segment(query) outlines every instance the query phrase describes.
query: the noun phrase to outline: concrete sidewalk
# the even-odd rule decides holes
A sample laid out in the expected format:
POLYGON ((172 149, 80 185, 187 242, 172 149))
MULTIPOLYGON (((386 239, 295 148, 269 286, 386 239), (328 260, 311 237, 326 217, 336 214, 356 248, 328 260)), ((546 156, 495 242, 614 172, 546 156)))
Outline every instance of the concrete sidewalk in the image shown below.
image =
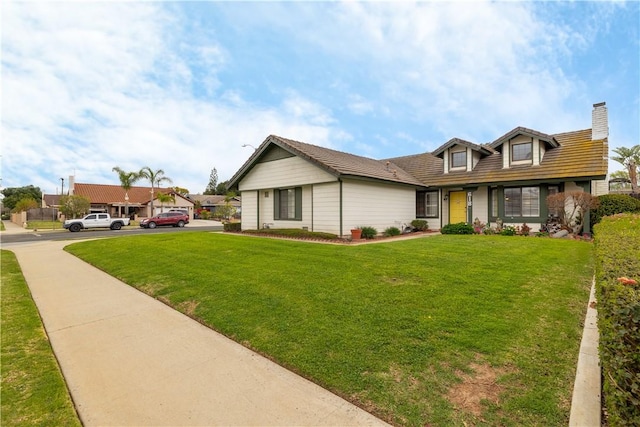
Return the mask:
POLYGON ((277 365, 61 250, 68 242, 44 242, 32 244, 17 244, 7 248, 15 253, 36 303, 80 417, 85 426, 169 426, 194 425, 257 426, 312 425, 316 426, 387 425, 375 417, 331 393, 277 365))

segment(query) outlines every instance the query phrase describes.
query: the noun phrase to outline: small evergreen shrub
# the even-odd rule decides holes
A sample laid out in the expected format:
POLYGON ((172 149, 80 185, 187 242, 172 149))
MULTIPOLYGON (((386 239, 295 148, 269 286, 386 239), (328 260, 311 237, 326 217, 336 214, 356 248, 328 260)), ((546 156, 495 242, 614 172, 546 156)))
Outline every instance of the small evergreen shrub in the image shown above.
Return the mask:
POLYGON ((501 235, 508 236, 512 236, 516 235, 517 231, 515 227, 513 226, 504 226, 500 232, 498 233, 501 235))
POLYGON ((394 226, 393 226, 385 229, 383 235, 386 237, 396 236, 401 234, 401 233, 400 229, 394 226))
POLYGON ((591 221, 592 225, 599 223, 603 217, 613 215, 620 213, 640 213, 640 200, 628 195, 620 194, 608 194, 596 197, 599 201, 599 205, 595 208, 591 210, 591 221))
POLYGON ((411 221, 411 226, 417 230, 420 231, 427 231, 428 229, 428 224, 427 220, 417 219, 413 219, 415 220, 411 221))
POLYGON ((373 239, 377 236, 378 232, 377 231, 374 227, 368 226, 367 226, 358 227, 362 230, 362 233, 361 237, 365 239, 373 239))
POLYGON ((521 227, 520 225, 520 234, 523 236, 529 236, 531 231, 531 227, 530 227, 525 223, 523 223, 521 227))
POLYGON ((612 426, 640 426, 640 346, 640 215, 620 214, 604 218, 595 228, 596 276, 596 287, 598 306, 598 328, 600 333, 599 352, 603 375, 603 397, 608 416, 607 423, 612 426))
POLYGON ((474 228, 470 225, 464 222, 453 224, 447 224, 441 228, 441 234, 474 234, 474 228))
POLYGON ((228 222, 223 224, 223 230, 229 232, 237 232, 241 231, 241 223, 239 222, 228 222))

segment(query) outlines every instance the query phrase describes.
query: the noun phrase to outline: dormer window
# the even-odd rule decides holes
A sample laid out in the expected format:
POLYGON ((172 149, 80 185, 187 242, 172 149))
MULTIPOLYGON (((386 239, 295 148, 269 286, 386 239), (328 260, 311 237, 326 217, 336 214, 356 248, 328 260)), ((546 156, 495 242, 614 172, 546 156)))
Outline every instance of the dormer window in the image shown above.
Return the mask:
POLYGON ((452 152, 451 155, 451 168, 465 168, 466 170, 467 163, 466 150, 464 151, 456 152, 452 152))
POLYGON ((511 157, 513 162, 523 162, 532 161, 532 143, 530 142, 524 143, 514 144, 511 146, 512 150, 512 155, 511 157))

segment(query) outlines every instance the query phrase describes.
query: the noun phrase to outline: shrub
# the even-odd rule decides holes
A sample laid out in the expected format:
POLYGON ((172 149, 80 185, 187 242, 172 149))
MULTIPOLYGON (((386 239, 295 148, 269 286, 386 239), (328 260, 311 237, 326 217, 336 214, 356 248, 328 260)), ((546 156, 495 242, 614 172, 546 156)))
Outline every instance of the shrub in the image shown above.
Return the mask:
POLYGON ((376 237, 378 233, 376 229, 374 227, 368 226, 367 226, 358 227, 362 230, 362 234, 361 237, 367 239, 372 239, 376 237))
POLYGON ((517 231, 515 227, 513 226, 504 226, 499 233, 500 235, 511 236, 516 235, 517 231))
POLYGON ((199 215, 201 219, 206 220, 210 219, 211 217, 211 212, 207 210, 202 210, 199 215))
POLYGON ((223 227, 224 231, 231 232, 237 232, 241 231, 241 223, 239 222, 228 222, 223 224, 223 227))
POLYGON ((401 233, 400 229, 394 226, 393 226, 385 229, 383 235, 387 237, 400 235, 401 233))
POLYGON ((603 394, 606 410, 609 415, 608 422, 610 426, 623 426, 640 425, 640 345, 640 285, 632 283, 640 281, 640 215, 620 214, 602 219, 601 223, 596 226, 595 246, 596 250, 596 285, 598 304, 598 326, 600 334, 599 350, 603 375, 603 394), (634 279, 625 282, 622 278, 634 279))
POLYGON ((524 222, 520 228, 520 234, 524 236, 529 236, 530 234, 531 228, 525 223, 524 222))
POLYGON ((445 225, 441 229, 441 234, 474 234, 474 228, 470 225, 464 222, 460 222, 462 223, 450 224, 445 225))
POLYGON ((413 219, 415 220, 411 221, 411 226, 417 230, 420 231, 426 231, 428 228, 428 223, 426 220, 418 219, 413 219))
POLYGON ((598 196, 599 206, 591 211, 591 223, 595 225, 601 221, 603 217, 613 215, 620 213, 640 213, 640 200, 634 198, 628 195, 620 194, 608 194, 604 195, 598 196))
POLYGON ((288 237, 297 238, 305 238, 327 240, 333 240, 339 238, 336 234, 321 232, 315 232, 299 228, 291 229, 263 228, 265 229, 253 230, 246 230, 242 233, 250 234, 267 235, 288 237))

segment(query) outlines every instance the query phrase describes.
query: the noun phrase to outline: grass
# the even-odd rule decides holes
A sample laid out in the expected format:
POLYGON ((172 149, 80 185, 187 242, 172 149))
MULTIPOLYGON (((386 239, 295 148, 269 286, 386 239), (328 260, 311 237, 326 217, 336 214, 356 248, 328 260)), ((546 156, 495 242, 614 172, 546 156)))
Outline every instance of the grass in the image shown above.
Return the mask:
POLYGON ((0 425, 7 426, 37 425, 48 426, 81 426, 78 419, 56 360, 53 354, 39 316, 15 257, 14 253, 4 250, 1 253, 1 351, 0 355, 2 368, 1 383, 1 410, 0 425))
POLYGON ((582 325, 592 274, 592 246, 588 242, 496 236, 438 236, 373 245, 340 246, 206 233, 182 234, 134 236, 72 244, 66 249, 141 290, 169 304, 396 425, 422 426, 475 425, 567 425, 582 325), (467 392, 481 400, 461 399, 467 392))

